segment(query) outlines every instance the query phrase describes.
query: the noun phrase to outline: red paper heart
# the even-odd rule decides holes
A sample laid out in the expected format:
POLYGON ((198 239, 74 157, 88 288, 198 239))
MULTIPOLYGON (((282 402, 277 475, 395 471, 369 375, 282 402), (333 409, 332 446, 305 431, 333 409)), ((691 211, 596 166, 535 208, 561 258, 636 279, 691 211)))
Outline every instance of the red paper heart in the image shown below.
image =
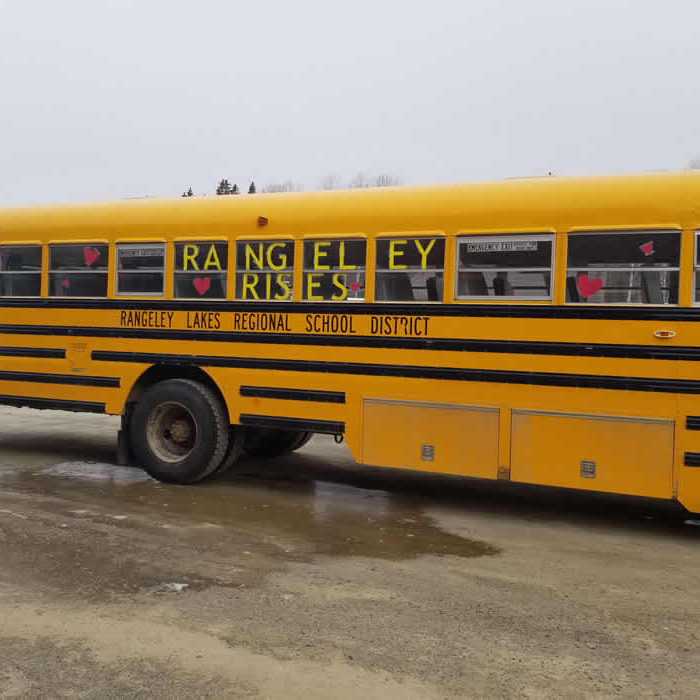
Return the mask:
POLYGON ((89 266, 93 264, 97 259, 100 255, 99 250, 90 248, 85 246, 84 251, 84 255, 85 263, 89 266))
POLYGON ((200 295, 204 295, 210 288, 211 282, 210 278, 197 278, 199 277, 193 279, 193 284, 196 290, 200 295))
POLYGON ((357 292, 360 286, 360 284, 358 283, 352 283, 351 282, 350 287, 353 292, 357 292))
POLYGON ((585 299, 599 291, 603 285, 603 281, 600 279, 591 279, 585 274, 580 274, 577 279, 577 286, 580 296, 585 299))
POLYGON ((646 243, 639 246, 639 248, 644 255, 648 256, 654 253, 653 246, 653 241, 650 241, 646 243))
POLYGON ((65 288, 69 288, 70 284, 70 282, 68 279, 64 279, 61 284, 65 288))

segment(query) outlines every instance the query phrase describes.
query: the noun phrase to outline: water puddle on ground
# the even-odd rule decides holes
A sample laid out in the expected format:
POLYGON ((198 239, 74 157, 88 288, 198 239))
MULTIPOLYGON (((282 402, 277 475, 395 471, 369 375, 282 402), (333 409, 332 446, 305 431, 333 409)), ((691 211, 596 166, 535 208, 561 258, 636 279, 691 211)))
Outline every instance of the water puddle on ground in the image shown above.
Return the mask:
POLYGON ((51 476, 81 480, 103 484, 112 484, 116 486, 121 486, 145 482, 156 482, 143 471, 130 467, 122 467, 107 463, 71 461, 59 463, 45 468, 35 473, 35 476, 51 476))
POLYGON ((79 518, 101 513, 103 518, 133 526, 134 522, 147 520, 161 528, 185 528, 201 537, 209 528, 212 537, 244 535, 248 538, 279 542, 283 551, 335 556, 357 556, 398 560, 426 555, 469 557, 498 554, 498 549, 486 542, 468 539, 442 529, 423 510, 431 505, 430 499, 389 490, 358 487, 337 481, 324 480, 312 469, 306 474, 304 456, 296 455, 291 458, 294 469, 271 472, 269 466, 252 463, 225 478, 194 486, 173 486, 154 481, 138 468, 122 467, 99 462, 62 462, 33 471, 13 474, 6 480, 34 492, 70 501, 64 512, 79 518))

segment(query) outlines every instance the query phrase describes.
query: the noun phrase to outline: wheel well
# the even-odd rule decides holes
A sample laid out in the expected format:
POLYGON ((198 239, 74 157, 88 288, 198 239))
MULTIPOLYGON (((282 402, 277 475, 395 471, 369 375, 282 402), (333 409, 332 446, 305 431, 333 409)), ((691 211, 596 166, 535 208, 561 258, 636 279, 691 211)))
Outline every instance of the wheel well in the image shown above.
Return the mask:
POLYGON ((170 379, 188 379, 200 382, 210 388, 220 399, 228 416, 227 402, 219 388, 212 378, 203 370, 196 366, 154 365, 142 373, 132 387, 124 406, 124 415, 128 414, 133 406, 144 392, 156 383, 170 379))

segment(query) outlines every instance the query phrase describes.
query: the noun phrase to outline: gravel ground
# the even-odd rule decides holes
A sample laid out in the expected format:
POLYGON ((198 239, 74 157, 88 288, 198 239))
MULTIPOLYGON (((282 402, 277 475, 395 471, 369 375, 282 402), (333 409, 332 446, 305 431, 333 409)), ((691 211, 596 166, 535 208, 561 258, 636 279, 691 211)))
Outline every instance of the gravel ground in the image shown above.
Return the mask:
POLYGON ((195 487, 174 487, 151 481, 138 469, 113 466, 117 419, 0 407, 0 698, 386 698, 700 698, 700 528, 678 509, 664 504, 356 467, 344 446, 319 436, 296 455, 269 462, 244 462, 232 475, 195 487))

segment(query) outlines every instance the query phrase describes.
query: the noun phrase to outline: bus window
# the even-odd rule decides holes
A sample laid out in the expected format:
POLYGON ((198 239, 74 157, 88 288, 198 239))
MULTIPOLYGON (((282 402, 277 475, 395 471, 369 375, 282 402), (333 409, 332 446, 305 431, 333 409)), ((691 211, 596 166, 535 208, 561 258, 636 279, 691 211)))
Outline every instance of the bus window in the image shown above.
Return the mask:
POLYGON ((304 240, 303 257, 303 299, 311 301, 360 301, 364 300, 365 278, 366 241, 362 239, 336 240, 304 240))
POLYGON ((567 302, 583 303, 628 304, 678 304, 680 245, 680 233, 671 231, 662 232, 649 231, 645 232, 629 232, 570 234, 568 239, 567 272, 567 302))
POLYGON ((38 245, 28 246, 0 246, 0 296, 41 296, 41 281, 42 247, 38 245))
POLYGON ((236 247, 236 264, 235 297, 242 300, 283 301, 292 301, 293 283, 294 245, 292 240, 281 241, 267 240, 263 241, 238 241, 236 247))
POLYGON ((217 299, 225 299, 226 295, 228 260, 228 244, 224 242, 188 242, 175 244, 174 293, 174 298, 217 299))
POLYGON ((700 236, 700 231, 695 231, 695 244, 694 287, 694 303, 700 303, 700 251, 698 247, 700 236))
POLYGON ((150 296, 163 296, 164 289, 165 245, 158 243, 145 243, 141 244, 117 244, 117 295, 150 296))
POLYGON ((445 242, 443 238, 411 238, 407 239, 378 239, 376 244, 375 301, 399 301, 406 302, 417 301, 421 302, 442 300, 445 242))
POLYGON ((108 246, 104 244, 58 244, 49 246, 49 295, 59 297, 107 297, 108 263, 108 246))
POLYGON ((552 286, 554 255, 554 234, 518 235, 458 238, 456 286, 455 295, 458 299, 509 297, 530 300, 548 300, 552 298, 552 286))

